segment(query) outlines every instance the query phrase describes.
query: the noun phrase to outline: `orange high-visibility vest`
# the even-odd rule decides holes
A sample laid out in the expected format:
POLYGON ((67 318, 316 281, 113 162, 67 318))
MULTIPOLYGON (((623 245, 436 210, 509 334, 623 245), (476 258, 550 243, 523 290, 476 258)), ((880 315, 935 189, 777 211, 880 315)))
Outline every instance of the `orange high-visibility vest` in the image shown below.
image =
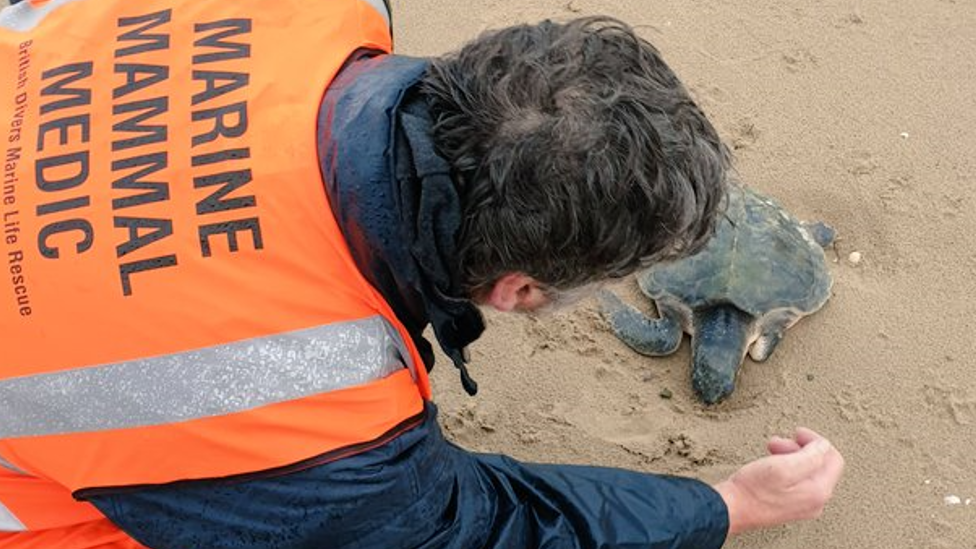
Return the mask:
MULTIPOLYGON (((427 376, 413 342, 384 299, 359 273, 330 210, 316 156, 316 123, 321 96, 347 57, 359 47, 390 52, 389 16, 380 0, 276 0, 53 0, 21 3, 3 10, 0 22, 0 339, 0 532, 33 531, 79 525, 109 536, 91 521, 105 520, 91 505, 72 498, 87 489, 220 477, 316 463, 376 445, 417 419, 430 392, 427 376)), ((0 534, 0 547, 18 535, 0 534)))

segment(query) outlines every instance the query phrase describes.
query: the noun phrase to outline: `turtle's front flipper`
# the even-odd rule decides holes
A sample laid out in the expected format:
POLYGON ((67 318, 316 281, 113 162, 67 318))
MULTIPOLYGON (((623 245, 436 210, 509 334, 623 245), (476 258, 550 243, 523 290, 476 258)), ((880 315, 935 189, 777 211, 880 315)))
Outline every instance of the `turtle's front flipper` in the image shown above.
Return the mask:
POLYGON ((599 293, 602 312, 609 323, 614 334, 626 344, 638 353, 653 356, 661 356, 673 353, 680 344, 683 332, 677 319, 667 315, 657 319, 648 318, 636 309, 622 302, 616 295, 611 292, 604 290, 599 293))
POLYGON ((745 354, 750 334, 755 328, 754 317, 730 305, 721 305, 696 313, 693 318, 694 332, 692 339, 692 384, 695 391, 706 404, 714 404, 725 398, 734 390, 736 377, 745 354))

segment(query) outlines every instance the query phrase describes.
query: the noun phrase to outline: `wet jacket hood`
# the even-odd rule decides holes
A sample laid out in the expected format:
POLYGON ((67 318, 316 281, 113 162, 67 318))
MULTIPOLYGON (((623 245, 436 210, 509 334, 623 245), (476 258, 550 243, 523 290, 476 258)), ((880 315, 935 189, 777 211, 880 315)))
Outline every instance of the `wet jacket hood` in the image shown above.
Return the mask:
POLYGON ((478 388, 465 369, 465 347, 480 336, 486 325, 476 305, 462 292, 457 271, 457 240, 463 218, 460 197, 447 162, 436 153, 431 134, 432 120, 419 88, 428 64, 427 60, 393 55, 358 58, 348 63, 326 93, 320 111, 318 129, 319 157, 326 189, 334 213, 360 271, 387 300, 414 339, 429 370, 435 359, 430 345, 421 334, 429 322, 442 349, 460 370, 464 388, 472 395, 478 388))

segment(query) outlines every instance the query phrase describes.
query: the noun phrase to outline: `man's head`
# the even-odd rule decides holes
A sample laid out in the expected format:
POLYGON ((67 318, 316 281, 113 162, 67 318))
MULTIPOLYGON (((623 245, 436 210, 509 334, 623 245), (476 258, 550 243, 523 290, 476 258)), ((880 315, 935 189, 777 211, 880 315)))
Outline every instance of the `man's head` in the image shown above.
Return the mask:
POLYGON ((559 293, 605 279, 624 276, 649 263, 682 255, 700 247, 711 233, 714 215, 724 193, 728 154, 716 132, 654 48, 623 23, 609 18, 586 18, 563 24, 550 22, 512 27, 483 35, 454 54, 434 60, 423 84, 435 120, 434 139, 440 153, 451 163, 460 191, 465 219, 459 239, 459 272, 469 295, 504 310, 533 308, 559 293))

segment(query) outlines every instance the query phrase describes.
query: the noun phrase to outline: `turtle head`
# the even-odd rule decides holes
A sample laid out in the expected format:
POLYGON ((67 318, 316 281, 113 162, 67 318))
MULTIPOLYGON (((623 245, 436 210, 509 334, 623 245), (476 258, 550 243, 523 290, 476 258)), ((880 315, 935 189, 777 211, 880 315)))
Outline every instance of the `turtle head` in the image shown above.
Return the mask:
POLYGON ((695 391, 704 403, 711 405, 720 402, 733 392, 737 375, 749 345, 755 338, 755 322, 752 316, 730 305, 724 305, 696 313, 693 321, 695 325, 692 350, 692 384, 695 391))
POLYGON ((741 359, 737 359, 734 364, 728 359, 725 364, 718 365, 715 361, 696 360, 692 371, 692 384, 696 393, 703 402, 708 405, 716 404, 723 400, 734 391, 736 375, 741 359))

